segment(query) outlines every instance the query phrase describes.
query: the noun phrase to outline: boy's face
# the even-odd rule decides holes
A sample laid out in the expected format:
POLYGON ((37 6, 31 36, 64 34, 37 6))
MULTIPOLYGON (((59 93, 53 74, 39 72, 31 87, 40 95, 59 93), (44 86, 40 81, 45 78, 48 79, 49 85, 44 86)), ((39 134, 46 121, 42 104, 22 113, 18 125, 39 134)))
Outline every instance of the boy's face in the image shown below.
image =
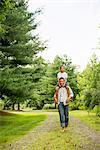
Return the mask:
POLYGON ((60 79, 59 82, 59 83, 62 87, 63 85, 64 87, 65 81, 64 79, 60 79))
POLYGON ((64 70, 64 66, 61 66, 60 71, 63 72, 64 72, 65 68, 64 70))

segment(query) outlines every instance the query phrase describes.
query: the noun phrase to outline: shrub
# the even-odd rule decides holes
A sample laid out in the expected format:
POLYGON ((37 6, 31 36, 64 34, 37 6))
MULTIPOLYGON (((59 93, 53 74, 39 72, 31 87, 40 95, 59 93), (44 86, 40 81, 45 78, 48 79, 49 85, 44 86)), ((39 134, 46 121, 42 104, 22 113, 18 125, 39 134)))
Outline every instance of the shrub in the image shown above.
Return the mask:
POLYGON ((4 103, 1 99, 0 101, 0 109, 1 111, 4 107, 4 103))
POLYGON ((45 104, 43 107, 43 109, 55 109, 55 104, 54 103, 52 104, 45 104))

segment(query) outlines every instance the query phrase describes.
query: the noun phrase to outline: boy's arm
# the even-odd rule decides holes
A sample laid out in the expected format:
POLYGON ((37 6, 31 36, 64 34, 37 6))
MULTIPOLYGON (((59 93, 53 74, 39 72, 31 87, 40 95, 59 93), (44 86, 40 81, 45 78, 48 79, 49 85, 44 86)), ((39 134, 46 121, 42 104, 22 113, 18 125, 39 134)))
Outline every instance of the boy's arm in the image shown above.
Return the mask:
POLYGON ((74 95, 72 90, 69 86, 67 87, 69 92, 67 100, 67 104, 69 102, 71 98, 73 98, 74 95))
POLYGON ((57 104, 58 103, 58 99, 57 94, 55 91, 54 98, 54 103, 57 104))
POLYGON ((57 105, 58 101, 58 93, 59 87, 57 85, 56 90, 56 91, 54 95, 54 101, 57 105))

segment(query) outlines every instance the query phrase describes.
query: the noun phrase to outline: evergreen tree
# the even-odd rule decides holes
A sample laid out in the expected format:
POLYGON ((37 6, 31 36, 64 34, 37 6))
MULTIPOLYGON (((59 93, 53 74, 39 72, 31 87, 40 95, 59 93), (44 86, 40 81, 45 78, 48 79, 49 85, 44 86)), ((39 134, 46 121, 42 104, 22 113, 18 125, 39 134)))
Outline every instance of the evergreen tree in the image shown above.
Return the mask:
MULTIPOLYGON (((5 18, 2 22, 2 26, 4 26, 4 32, 3 32, 1 37, 0 38, 0 52, 2 55, 1 64, 0 62, 1 67, 5 65, 15 66, 16 67, 20 65, 22 65, 31 64, 33 61, 33 56, 39 52, 40 51, 44 50, 45 47, 44 47, 42 42, 39 41, 39 38, 36 34, 35 36, 35 31, 37 27, 37 24, 35 20, 36 14, 39 14, 40 12, 41 11, 37 11, 33 13, 28 12, 27 7, 27 2, 24 0, 13 1, 10 3, 14 6, 13 7, 12 9, 8 9, 6 14, 5 16, 6 20, 5 18)), ((6 4, 6 1, 3 2, 6 4)))
POLYGON ((18 108, 20 102, 24 102, 27 98, 29 98, 33 90, 34 86, 34 82, 36 82, 36 80, 34 80, 35 76, 35 74, 38 74, 38 69, 37 72, 32 68, 29 67, 29 70, 27 65, 31 65, 35 66, 37 62, 35 58, 37 53, 44 50, 45 48, 45 44, 39 40, 39 36, 37 34, 36 36, 36 31, 38 23, 36 21, 36 16, 42 11, 38 10, 33 13, 29 12, 28 9, 28 2, 24 0, 2 0, 0 3, 0 10, 1 14, 0 21, 0 68, 0 87, 1 89, 0 94, 2 98, 5 95, 9 97, 11 99, 11 103, 13 104, 18 103, 18 108))

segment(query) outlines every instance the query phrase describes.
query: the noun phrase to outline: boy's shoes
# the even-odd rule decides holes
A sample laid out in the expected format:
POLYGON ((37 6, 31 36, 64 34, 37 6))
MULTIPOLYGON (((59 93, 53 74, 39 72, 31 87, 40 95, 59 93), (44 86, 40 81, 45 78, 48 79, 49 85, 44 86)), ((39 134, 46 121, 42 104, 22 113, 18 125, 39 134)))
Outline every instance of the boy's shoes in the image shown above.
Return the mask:
POLYGON ((65 130, 64 126, 61 130, 62 134, 65 130))
POLYGON ((65 126, 64 131, 67 131, 67 127, 66 128, 65 126))
POLYGON ((63 132, 68 130, 68 127, 63 127, 61 130, 62 134, 63 132))

